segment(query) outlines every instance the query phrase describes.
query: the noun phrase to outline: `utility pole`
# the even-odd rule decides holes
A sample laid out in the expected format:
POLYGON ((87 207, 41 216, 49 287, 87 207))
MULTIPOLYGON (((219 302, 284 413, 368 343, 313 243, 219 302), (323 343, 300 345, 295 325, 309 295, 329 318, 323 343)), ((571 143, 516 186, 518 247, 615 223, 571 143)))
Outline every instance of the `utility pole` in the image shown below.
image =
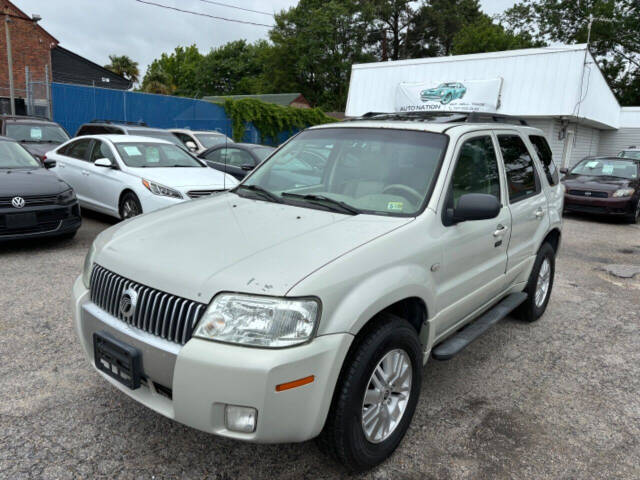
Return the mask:
POLYGON ((9 81, 10 99, 10 103, 11 115, 15 115, 15 98, 13 80, 13 68, 12 55, 11 38, 10 34, 9 25, 12 21, 7 14, 5 17, 5 28, 7 48, 8 74, 9 81))

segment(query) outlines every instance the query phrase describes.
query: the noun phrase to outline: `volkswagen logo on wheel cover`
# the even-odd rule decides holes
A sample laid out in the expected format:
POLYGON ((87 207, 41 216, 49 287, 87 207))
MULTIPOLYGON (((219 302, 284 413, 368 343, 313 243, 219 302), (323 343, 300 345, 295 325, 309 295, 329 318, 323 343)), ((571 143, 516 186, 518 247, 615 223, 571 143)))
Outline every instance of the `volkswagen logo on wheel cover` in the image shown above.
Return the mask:
POLYGON ((25 205, 25 200, 21 197, 13 197, 11 203, 14 208, 22 209, 25 205))
POLYGON ((121 314, 124 318, 131 318, 134 314, 136 309, 138 298, 138 293, 131 288, 127 288, 123 293, 120 300, 119 305, 119 310, 121 314))

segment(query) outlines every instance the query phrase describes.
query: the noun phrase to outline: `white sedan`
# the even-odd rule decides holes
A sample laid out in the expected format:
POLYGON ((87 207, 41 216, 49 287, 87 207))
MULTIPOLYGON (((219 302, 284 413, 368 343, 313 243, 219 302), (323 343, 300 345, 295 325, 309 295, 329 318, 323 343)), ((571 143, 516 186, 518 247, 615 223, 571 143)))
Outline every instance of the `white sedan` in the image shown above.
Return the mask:
POLYGON ((208 167, 202 162, 168 141, 147 137, 124 135, 91 135, 72 139, 54 150, 47 153, 46 157, 56 161, 55 173, 73 187, 82 207, 101 212, 121 219, 125 219, 184 201, 231 188, 239 182, 233 177, 208 167))

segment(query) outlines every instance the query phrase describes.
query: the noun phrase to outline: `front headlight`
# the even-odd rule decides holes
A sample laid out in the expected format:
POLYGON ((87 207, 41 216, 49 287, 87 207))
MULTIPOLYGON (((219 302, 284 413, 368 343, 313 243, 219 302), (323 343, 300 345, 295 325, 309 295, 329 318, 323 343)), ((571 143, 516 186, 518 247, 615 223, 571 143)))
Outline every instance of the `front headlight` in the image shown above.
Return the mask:
POLYGON ((157 183, 144 179, 143 178, 142 182, 145 187, 155 195, 164 196, 181 199, 183 194, 175 190, 157 183))
POLYGON ((626 188, 622 189, 619 189, 614 192, 612 196, 615 198, 624 197, 628 197, 632 196, 635 192, 636 191, 632 188, 626 188))
POLYGON ((88 289, 90 288, 90 280, 92 269, 93 261, 96 251, 95 244, 94 246, 93 242, 85 258, 82 277, 84 286, 88 289))
POLYGON ((57 202, 60 204, 67 204, 72 202, 75 201, 76 197, 75 192, 70 188, 57 196, 57 202))
POLYGON ((299 299, 254 296, 239 294, 220 294, 215 298, 202 317, 194 334, 196 337, 228 343, 270 348, 288 347, 309 341, 314 333, 320 311, 319 301, 311 298, 299 299))

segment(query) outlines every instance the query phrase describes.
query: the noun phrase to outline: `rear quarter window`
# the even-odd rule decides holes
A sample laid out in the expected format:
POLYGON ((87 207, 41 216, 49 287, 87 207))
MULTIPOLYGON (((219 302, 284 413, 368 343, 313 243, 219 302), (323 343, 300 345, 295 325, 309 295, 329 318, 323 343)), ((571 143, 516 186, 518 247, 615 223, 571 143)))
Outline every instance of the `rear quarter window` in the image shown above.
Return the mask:
POLYGON ((551 186, 557 185, 559 181, 559 175, 557 167, 554 163, 550 146, 544 137, 537 135, 531 135, 529 138, 543 166, 546 178, 551 186))

